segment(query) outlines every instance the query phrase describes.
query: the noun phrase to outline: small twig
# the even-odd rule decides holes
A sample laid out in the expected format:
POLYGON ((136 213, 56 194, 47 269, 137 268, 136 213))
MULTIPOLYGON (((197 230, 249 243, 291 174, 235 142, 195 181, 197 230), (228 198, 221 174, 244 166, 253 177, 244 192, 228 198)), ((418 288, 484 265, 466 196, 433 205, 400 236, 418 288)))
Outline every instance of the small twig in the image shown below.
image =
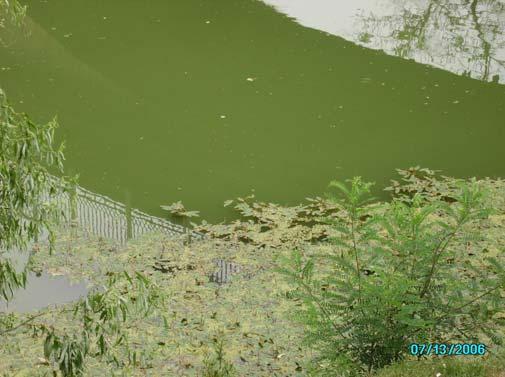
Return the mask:
MULTIPOLYGON (((36 315, 31 316, 26 320, 14 327, 0 332, 0 336, 4 336, 3 335, 16 330, 17 329, 28 324, 32 321, 37 318, 45 315, 54 312, 54 310, 49 310, 49 311, 36 314, 36 315)), ((65 310, 60 310, 60 313, 72 312, 75 309, 63 309, 65 310)))
POLYGON ((49 313, 43 312, 45 313, 40 313, 36 315, 31 316, 31 317, 14 327, 4 331, 0 332, 0 336, 2 336, 10 332, 14 331, 19 328, 27 324, 35 319, 49 313))

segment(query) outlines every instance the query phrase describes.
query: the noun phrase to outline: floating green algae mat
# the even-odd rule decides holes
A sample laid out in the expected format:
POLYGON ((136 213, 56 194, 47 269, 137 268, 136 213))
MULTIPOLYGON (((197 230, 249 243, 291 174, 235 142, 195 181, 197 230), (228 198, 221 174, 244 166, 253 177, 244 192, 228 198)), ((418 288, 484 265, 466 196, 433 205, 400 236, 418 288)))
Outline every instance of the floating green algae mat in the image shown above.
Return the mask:
MULTIPOLYGON (((127 323, 124 329, 133 348, 138 351, 140 366, 134 367, 127 365, 120 368, 90 357, 86 375, 98 376, 116 369, 118 375, 152 375, 163 376, 174 375, 183 376, 200 375, 206 352, 212 352, 213 338, 223 333, 227 357, 243 375, 299 375, 300 365, 308 353, 295 345, 300 343, 301 329, 296 329, 286 317, 294 304, 283 300, 280 294, 288 287, 271 269, 271 260, 259 257, 257 247, 215 240, 195 243, 184 247, 179 240, 168 240, 161 236, 152 236, 131 244, 125 249, 110 251, 110 246, 107 242, 60 234, 56 253, 49 259, 45 250, 34 256, 33 265, 50 273, 69 275, 76 279, 86 277, 93 280, 95 285, 101 285, 110 273, 123 271, 142 271, 160 286, 166 298, 165 306, 146 319, 127 323), (217 269, 213 260, 217 256, 232 259, 242 265, 242 270, 228 284, 220 285, 209 281, 209 275, 217 269), (171 272, 163 273, 153 267, 159 259, 175 267, 171 272)), ((42 355, 43 338, 32 337, 32 330, 21 330, 6 337, 0 351, 0 370, 13 374, 25 369, 30 375, 41 375, 50 370, 42 355)), ((48 314, 41 321, 59 328, 76 329, 76 320, 72 320, 70 313, 57 314, 46 309, 48 314)), ((118 358, 127 358, 118 346, 118 358)))
MULTIPOLYGON (((303 327, 294 322, 291 316, 302 304, 288 298, 294 287, 273 270, 279 265, 279 257, 286 256, 295 247, 307 254, 330 252, 335 247, 318 241, 322 234, 331 235, 331 227, 319 221, 321 216, 338 215, 338 208, 319 197, 296 207, 284 207, 269 203, 256 203, 239 198, 232 205, 251 221, 236 221, 227 225, 203 225, 198 229, 208 234, 209 238, 188 244, 183 237, 179 239, 154 234, 131 242, 124 249, 102 239, 87 238, 74 229, 60 231, 55 252, 51 257, 44 247, 34 254, 31 269, 66 276, 74 280, 86 279, 99 288, 112 275, 125 271, 132 275, 136 271, 150 278, 160 290, 163 303, 145 318, 128 319, 123 326, 129 348, 137 354, 135 364, 121 345, 113 352, 122 363, 117 367, 109 360, 87 356, 87 376, 99 376, 114 370, 117 376, 166 375, 189 376, 201 375, 207 355, 211 352, 216 338, 224 341, 225 359, 235 367, 238 376, 294 376, 307 374, 307 366, 315 352, 303 347, 303 327), (239 267, 225 284, 216 284, 208 277, 217 271, 216 259, 228 261, 239 267)), ((493 256, 503 261, 505 218, 505 182, 487 180, 479 183, 490 193, 485 204, 493 207, 494 213, 480 223, 478 230, 485 236, 468 244, 464 236, 455 247, 461 249, 462 267, 470 263, 478 268, 485 257, 493 256)), ((35 331, 21 327, 5 336, 0 352, 0 368, 6 376, 43 375, 51 370, 43 354, 43 337, 35 331)), ((60 331, 79 331, 79 319, 71 319, 71 305, 43 310, 33 322, 53 326, 60 331)), ((451 198, 453 179, 403 185, 408 189, 422 189, 429 195, 451 198)), ((13 325, 25 319, 27 315, 15 315, 13 325)), ((396 376, 394 367, 383 372, 396 376)), ((489 370, 493 371, 495 361, 489 360, 489 370)), ((463 370, 458 366, 451 363, 453 370, 463 370)), ((127 297, 132 292, 124 291, 121 297, 127 297)), ((432 368, 428 362, 424 368, 432 368)))
POLYGON ((153 214, 164 215, 158 205, 182 200, 187 208, 200 210, 204 218, 215 222, 231 214, 219 204, 254 189, 259 199, 282 203, 297 203, 306 196, 321 193, 330 179, 358 176, 385 184, 394 168, 417 164, 443 170, 451 176, 504 176, 504 148, 505 90, 503 85, 483 82, 361 47, 335 36, 302 27, 261 2, 249 0, 119 2, 47 0, 29 2, 27 26, 32 36, 18 38, 6 48, 0 49, 0 82, 17 108, 44 122, 56 114, 62 126, 60 136, 68 145, 66 166, 69 172, 79 173, 84 187, 153 214))

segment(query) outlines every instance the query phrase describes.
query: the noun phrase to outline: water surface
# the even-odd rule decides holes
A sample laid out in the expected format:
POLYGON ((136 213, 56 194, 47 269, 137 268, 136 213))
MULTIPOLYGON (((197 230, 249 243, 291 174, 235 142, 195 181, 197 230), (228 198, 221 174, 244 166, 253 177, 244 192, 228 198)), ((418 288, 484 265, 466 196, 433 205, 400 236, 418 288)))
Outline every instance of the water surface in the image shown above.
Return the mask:
POLYGON ((370 48, 382 50, 389 54, 433 66, 481 80, 505 83, 505 0, 357 0, 349 1, 315 0, 309 2, 304 0, 265 0, 263 1, 303 25, 342 37, 355 43, 370 48))
MULTIPOLYGON (((58 272, 53 271, 37 272, 27 271, 26 287, 14 290, 12 297, 8 302, 2 297, 0 297, 0 312, 8 312, 28 313, 54 305, 69 303, 77 300, 86 295, 89 290, 89 285, 87 281, 82 281, 76 282, 72 281, 66 276, 58 272)), ((17 249, 13 249, 7 252, 2 252, 2 258, 8 259, 19 274, 24 270, 29 261, 30 251, 34 243, 31 243, 25 250, 17 249)), ((47 231, 42 231, 38 240, 46 246, 48 235, 47 231)))
MULTIPOLYGON (((0 83, 17 109, 30 113, 37 121, 47 121, 57 114, 61 127, 59 136, 67 141, 67 170, 80 175, 80 185, 158 216, 163 214, 158 205, 182 200, 188 208, 201 210, 203 217, 215 221, 229 215, 222 206, 224 200, 255 191, 257 198, 290 204, 325 191, 328 181, 360 175, 383 186, 394 173, 394 169, 418 164, 458 176, 505 176, 505 91, 502 68, 490 63, 485 74, 478 69, 479 62, 469 66, 471 74, 460 72, 471 55, 467 47, 448 52, 445 65, 429 47, 417 53, 418 40, 437 41, 430 36, 451 30, 442 17, 436 33, 433 25, 412 34, 413 42, 398 54, 391 52, 408 37, 400 33, 399 40, 387 36, 402 26, 403 19, 395 20, 391 27, 380 20, 402 9, 412 13, 424 7, 426 2, 389 2, 387 7, 373 7, 373 2, 337 1, 273 1, 269 3, 298 19, 298 23, 260 1, 246 0, 151 0, 147 1, 50 0, 30 2, 27 26, 31 34, 0 50, 0 83), (360 28, 356 28, 355 4, 359 4, 365 17, 360 28), (320 26, 321 13, 325 15, 337 29, 320 26), (428 54, 434 55, 434 61, 422 60, 428 54)), ((451 33, 476 48, 476 59, 481 55, 475 33, 463 20, 451 33)), ((489 56, 499 60, 503 51, 502 30, 495 30, 496 38, 487 37, 489 56)), ((498 1, 478 2, 480 10, 484 5, 498 1)))
POLYGON ((42 273, 38 275, 34 273, 29 273, 27 277, 27 283, 25 288, 16 290, 12 300, 6 302, 0 298, 0 312, 11 312, 26 313, 31 312, 48 307, 50 305, 58 305, 73 302, 85 296, 88 292, 88 287, 86 282, 71 283, 66 276, 56 276, 46 273, 42 273))

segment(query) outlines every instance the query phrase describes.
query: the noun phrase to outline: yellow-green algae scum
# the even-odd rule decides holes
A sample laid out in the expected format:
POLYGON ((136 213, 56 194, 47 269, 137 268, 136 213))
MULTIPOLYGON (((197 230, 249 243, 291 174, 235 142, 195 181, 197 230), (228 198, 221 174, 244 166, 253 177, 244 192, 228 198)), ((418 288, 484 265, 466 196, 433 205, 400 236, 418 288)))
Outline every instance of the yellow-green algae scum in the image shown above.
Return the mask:
POLYGON ((149 0, 145 2, 130 0, 52 0, 28 2, 27 26, 32 34, 0 49, 0 83, 18 111, 25 111, 41 123, 57 115, 61 125, 57 137, 67 142, 66 172, 80 174, 81 186, 121 202, 131 199, 131 206, 161 217, 160 205, 182 200, 187 208, 200 210, 204 218, 215 223, 231 213, 219 205, 225 200, 247 194, 253 188, 261 200, 287 204, 299 203, 306 196, 321 194, 329 180, 360 176, 384 184, 396 169, 418 164, 443 171, 450 176, 505 177, 505 148, 505 86, 480 81, 364 48, 334 36, 301 26, 257 0, 149 0))
MULTIPOLYGON (((44 248, 35 253, 32 268, 56 274, 65 274, 76 280, 85 278, 98 284, 103 283, 107 272, 120 271, 143 271, 162 287, 168 298, 164 307, 148 319, 138 322, 127 322, 126 328, 130 345, 144 357, 140 367, 119 369, 94 358, 88 358, 86 376, 116 375, 121 376, 199 376, 206 353, 212 351, 213 338, 222 330, 224 335, 226 359, 233 363, 239 376, 285 376, 306 375, 305 367, 311 356, 310 352, 301 347, 303 329, 289 318, 300 304, 286 299, 286 293, 292 289, 283 278, 272 270, 278 263, 278 258, 297 246, 305 254, 332 250, 328 245, 311 242, 332 231, 324 225, 303 225, 312 215, 314 219, 331 206, 322 200, 317 200, 308 205, 288 208, 266 203, 254 204, 238 201, 236 206, 262 222, 237 221, 229 225, 204 226, 209 233, 222 239, 209 239, 185 245, 180 239, 167 239, 161 235, 152 235, 131 243, 125 248, 119 248, 104 241, 85 238, 73 230, 59 234, 56 252, 51 257, 44 248), (242 265, 242 270, 233 276, 231 282, 220 286, 209 281, 208 275, 216 270, 214 258, 222 258, 242 265), (153 269, 153 264, 162 258, 167 269, 173 268, 174 274, 162 273, 153 269)), ((484 180, 479 183, 489 191, 488 203, 496 210, 489 218, 482 222, 478 230, 485 236, 475 243, 454 245, 461 250, 459 264, 465 273, 465 264, 470 263, 484 267, 484 256, 496 256, 505 262, 505 181, 484 180)), ((3 338, 0 350, 0 369, 4 376, 46 376, 49 370, 43 358, 42 337, 32 337, 32 332, 21 330, 3 338)), ((59 328, 75 329, 75 323, 65 314, 57 314, 57 309, 45 309, 47 315, 35 320, 59 328)), ((438 182, 435 189, 443 192, 448 190, 446 183, 438 182)))
MULTIPOLYGON (((141 368, 117 370, 114 375, 193 376, 199 373, 206 351, 213 352, 213 339, 220 330, 224 331, 226 356, 235 366, 241 375, 298 375, 307 353, 300 349, 301 333, 287 318, 287 314, 293 310, 293 304, 278 295, 287 288, 281 277, 271 272, 273 251, 226 241, 214 241, 196 242, 188 246, 181 246, 180 240, 169 241, 160 236, 147 237, 140 241, 130 243, 126 249, 118 250, 103 241, 94 241, 61 233, 58 244, 58 251, 50 258, 44 250, 35 255, 34 265, 54 274, 67 274, 74 279, 88 278, 97 283, 102 281, 105 273, 111 271, 145 271, 160 285, 168 296, 165 307, 160 313, 127 329, 128 338, 135 349, 146 358, 141 368), (216 256, 235 261, 243 266, 241 274, 234 277, 233 281, 220 287, 215 283, 210 283, 208 275, 216 269, 212 261, 216 256), (172 261, 166 264, 181 267, 174 276, 155 271, 151 266, 159 256, 172 261), (163 317, 167 319, 168 327, 164 323, 163 317)), ((0 370, 6 375, 43 375, 50 369, 44 365, 42 338, 33 338, 30 331, 4 337, 0 349, 0 370)), ((111 364, 101 363, 89 357, 85 375, 94 376, 108 375, 117 368, 111 364)), ((53 324, 59 328, 75 328, 75 323, 66 315, 49 315, 44 318, 44 323, 53 324)))

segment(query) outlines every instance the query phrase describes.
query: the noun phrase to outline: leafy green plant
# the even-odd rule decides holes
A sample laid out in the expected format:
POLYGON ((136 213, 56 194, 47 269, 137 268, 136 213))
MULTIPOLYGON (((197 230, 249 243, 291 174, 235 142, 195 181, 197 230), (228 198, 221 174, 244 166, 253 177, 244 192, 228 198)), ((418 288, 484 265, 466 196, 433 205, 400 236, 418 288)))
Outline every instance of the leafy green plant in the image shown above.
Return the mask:
POLYGON ((224 203, 225 208, 233 204, 233 209, 240 213, 241 220, 236 220, 228 224, 209 224, 203 221, 193 229, 210 237, 249 244, 264 248, 270 247, 275 248, 282 248, 309 242, 315 243, 327 236, 326 231, 328 227, 322 220, 323 217, 337 217, 341 208, 322 197, 306 198, 307 204, 292 206, 282 206, 274 203, 258 202, 254 201, 254 194, 246 197, 228 200, 224 203))
POLYGON ((27 6, 23 6, 16 0, 0 0, 0 45, 7 45, 8 41, 12 39, 14 35, 18 34, 24 24, 26 13, 27 6))
POLYGON ((64 377, 81 376, 84 372, 84 367, 85 359, 89 351, 88 338, 84 332, 81 337, 74 335, 71 337, 67 335, 57 335, 53 329, 47 330, 47 334, 44 343, 44 356, 55 364, 64 377))
POLYGON ((457 181, 448 177, 439 176, 440 171, 433 170, 417 166, 406 169, 397 169, 397 172, 400 176, 400 180, 391 180, 391 186, 386 187, 385 190, 390 192, 394 198, 404 201, 410 201, 416 194, 424 199, 428 201, 439 199, 448 202, 455 202, 454 195, 458 192, 457 181))
POLYGON ((14 0, 0 0, 0 27, 5 28, 7 23, 12 23, 17 25, 21 25, 23 21, 26 14, 27 7, 21 5, 18 1, 14 0))
MULTIPOLYGON (((0 328, 5 329, 4 331, 8 331, 15 327, 16 321, 16 316, 14 313, 10 313, 3 316, 0 316, 0 328)), ((0 333, 1 336, 4 333, 0 333)))
POLYGON ((323 375, 335 375, 335 370, 340 370, 342 375, 351 375, 364 371, 376 370, 404 358, 411 342, 447 342, 459 340, 476 341, 486 336, 496 343, 501 343, 500 322, 494 316, 504 309, 502 295, 505 284, 504 262, 496 258, 483 258, 477 264, 469 258, 464 248, 483 235, 468 232, 468 226, 477 224, 491 212, 482 205, 484 193, 476 182, 461 183, 453 205, 437 198, 428 200, 418 193, 406 200, 394 199, 391 203, 370 205, 369 193, 371 185, 355 177, 349 187, 336 181, 330 184, 340 193, 331 199, 345 208, 345 216, 331 219, 334 231, 329 252, 311 253, 310 248, 305 253, 297 249, 279 270, 296 284, 297 290, 290 295, 303 301, 305 305, 295 318, 308 326, 306 342, 318 351, 313 372, 323 375))
POLYGON ((137 352, 129 350, 125 327, 130 326, 135 319, 148 317, 163 300, 158 287, 154 283, 141 273, 137 272, 131 275, 125 271, 121 273, 110 274, 107 284, 102 290, 91 293, 83 300, 76 304, 72 310, 75 318, 80 318, 79 330, 75 333, 58 330, 51 326, 41 325, 36 326, 45 334, 44 351, 45 358, 65 377, 81 376, 85 373, 86 357, 107 357, 112 362, 118 366, 121 362, 118 357, 117 347, 123 345, 128 359, 128 363, 138 367, 137 352))
POLYGON ((37 239, 43 230, 49 231, 49 239, 51 246, 54 242, 54 234, 52 225, 60 219, 62 213, 54 199, 70 187, 68 180, 56 180, 49 173, 49 168, 55 168, 63 172, 63 143, 58 147, 54 147, 54 133, 58 123, 54 120, 44 125, 38 125, 34 123, 24 114, 17 113, 9 106, 4 93, 0 88, 0 292, 5 299, 9 298, 15 288, 23 286, 26 280, 26 272, 17 272, 5 254, 5 250, 20 249, 25 248, 28 242, 37 239))
POLYGON ((217 337, 213 338, 213 342, 214 354, 211 356, 207 356, 204 361, 204 365, 201 377, 231 377, 237 375, 234 366, 230 362, 225 359, 224 348, 224 336, 221 332, 217 337))
POLYGON ((170 212, 173 216, 181 218, 185 218, 198 217, 199 215, 199 211, 191 211, 187 210, 181 201, 177 201, 179 202, 172 203, 171 205, 162 205, 161 207, 162 209, 170 212))
POLYGON ((4 300, 9 301, 12 297, 16 288, 21 287, 25 287, 27 275, 26 270, 18 273, 12 264, 9 260, 2 260, 0 257, 0 295, 4 300))
POLYGON ((181 201, 179 201, 168 205, 161 205, 160 207, 164 210, 170 212, 173 217, 178 220, 181 224, 187 228, 187 238, 185 242, 189 245, 191 242, 191 232, 189 229, 190 222, 189 219, 193 217, 200 217, 199 211, 191 211, 187 210, 181 201))
POLYGON ((16 113, 8 104, 4 93, 0 90, 0 197, 2 205, 0 207, 0 245, 5 248, 17 247, 21 248, 25 246, 27 242, 37 238, 43 229, 51 229, 51 222, 59 218, 60 212, 51 199, 65 188, 65 181, 54 180, 47 169, 55 167, 62 173, 64 157, 63 152, 64 144, 54 147, 54 131, 58 126, 56 119, 44 125, 38 125, 34 123, 24 114, 16 113))

